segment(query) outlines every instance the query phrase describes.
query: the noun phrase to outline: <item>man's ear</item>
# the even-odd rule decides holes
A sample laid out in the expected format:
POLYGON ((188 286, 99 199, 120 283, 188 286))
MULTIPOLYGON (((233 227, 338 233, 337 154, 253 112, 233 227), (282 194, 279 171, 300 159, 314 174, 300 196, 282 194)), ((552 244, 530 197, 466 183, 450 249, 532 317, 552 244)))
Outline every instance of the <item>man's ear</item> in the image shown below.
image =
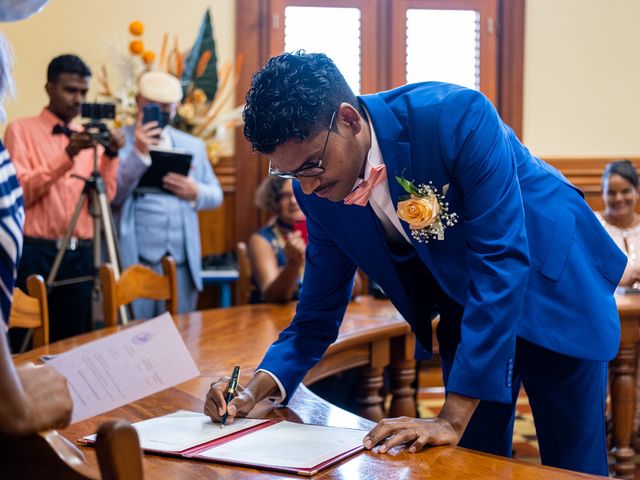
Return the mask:
POLYGON ((46 82, 45 86, 45 90, 47 94, 49 97, 50 98, 52 97, 55 86, 50 82, 46 82))
POLYGON ((343 102, 338 109, 338 120, 344 125, 351 130, 354 135, 356 135, 360 132, 362 128, 362 124, 364 120, 357 109, 350 104, 345 102, 343 102))

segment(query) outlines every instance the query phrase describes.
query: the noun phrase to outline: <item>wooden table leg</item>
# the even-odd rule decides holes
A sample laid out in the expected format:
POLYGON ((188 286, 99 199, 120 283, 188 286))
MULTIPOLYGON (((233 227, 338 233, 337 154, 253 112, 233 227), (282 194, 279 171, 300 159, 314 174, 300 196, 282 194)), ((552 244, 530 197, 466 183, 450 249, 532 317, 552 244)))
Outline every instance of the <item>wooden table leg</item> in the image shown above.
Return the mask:
POLYGON ((414 338, 412 334, 401 337, 392 338, 391 343, 390 380, 392 398, 389 413, 389 417, 396 417, 403 416, 416 417, 417 414, 414 383, 416 378, 416 363, 413 357, 415 345, 414 338))
POLYGON ((615 458, 613 468, 616 478, 633 479, 635 468, 634 460, 635 452, 630 443, 632 434, 633 420, 635 409, 635 395, 638 333, 638 318, 621 316, 621 327, 622 331, 620 348, 617 356, 611 363, 611 401, 613 430, 615 446, 612 452, 615 458))
POLYGON ((358 372, 357 383, 358 396, 356 399, 358 406, 358 415, 373 421, 379 421, 384 418, 383 399, 381 392, 384 385, 384 369, 389 363, 389 340, 371 343, 371 356, 369 366, 360 368, 358 372))

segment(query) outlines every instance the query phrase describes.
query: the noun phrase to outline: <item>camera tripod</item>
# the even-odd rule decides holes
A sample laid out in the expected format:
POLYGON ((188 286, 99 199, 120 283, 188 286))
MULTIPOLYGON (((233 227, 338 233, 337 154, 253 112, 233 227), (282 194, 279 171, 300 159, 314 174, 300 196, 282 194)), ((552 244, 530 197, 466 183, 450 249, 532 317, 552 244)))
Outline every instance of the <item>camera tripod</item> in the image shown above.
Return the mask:
MULTIPOLYGON (((95 311, 95 304, 99 298, 101 289, 99 270, 102 258, 102 236, 105 241, 105 251, 107 259, 113 268, 117 280, 120 275, 120 264, 118 247, 115 237, 115 226, 106 192, 106 186, 98 168, 97 145, 93 147, 93 170, 88 179, 77 175, 71 175, 85 182, 83 190, 77 202, 70 222, 61 243, 46 281, 48 290, 55 287, 89 281, 93 281, 93 289, 94 293, 93 302, 95 311), (56 281, 56 277, 80 215, 86 203, 93 220, 93 275, 56 281)), ((120 307, 120 316, 122 324, 127 324, 128 316, 126 308, 120 307)))

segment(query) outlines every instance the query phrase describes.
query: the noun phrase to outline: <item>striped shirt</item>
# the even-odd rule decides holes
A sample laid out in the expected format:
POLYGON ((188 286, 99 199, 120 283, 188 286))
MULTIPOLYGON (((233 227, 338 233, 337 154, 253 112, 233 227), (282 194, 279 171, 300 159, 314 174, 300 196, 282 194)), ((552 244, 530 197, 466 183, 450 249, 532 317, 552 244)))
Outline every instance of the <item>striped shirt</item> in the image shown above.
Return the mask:
MULTIPOLYGON (((17 267, 22 251, 22 232, 24 221, 24 207, 22 190, 18 182, 15 169, 8 152, 0 140, 0 313, 4 322, 8 322, 12 299, 12 294, 17 274, 17 267)), ((0 323, 6 331, 6 324, 0 323)))

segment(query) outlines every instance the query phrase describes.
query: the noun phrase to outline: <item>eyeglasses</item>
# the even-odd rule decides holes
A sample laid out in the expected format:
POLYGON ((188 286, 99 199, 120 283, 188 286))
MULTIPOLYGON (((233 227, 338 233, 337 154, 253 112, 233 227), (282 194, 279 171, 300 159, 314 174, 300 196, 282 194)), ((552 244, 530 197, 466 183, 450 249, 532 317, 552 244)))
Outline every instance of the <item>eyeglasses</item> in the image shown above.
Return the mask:
POLYGON ((302 177, 315 177, 321 175, 325 172, 325 167, 322 165, 330 134, 332 132, 337 111, 337 109, 332 115, 331 119, 320 156, 318 161, 310 165, 304 165, 299 168, 289 172, 283 171, 273 168, 271 162, 269 164, 269 168, 268 175, 275 176, 282 178, 292 179, 302 177))

